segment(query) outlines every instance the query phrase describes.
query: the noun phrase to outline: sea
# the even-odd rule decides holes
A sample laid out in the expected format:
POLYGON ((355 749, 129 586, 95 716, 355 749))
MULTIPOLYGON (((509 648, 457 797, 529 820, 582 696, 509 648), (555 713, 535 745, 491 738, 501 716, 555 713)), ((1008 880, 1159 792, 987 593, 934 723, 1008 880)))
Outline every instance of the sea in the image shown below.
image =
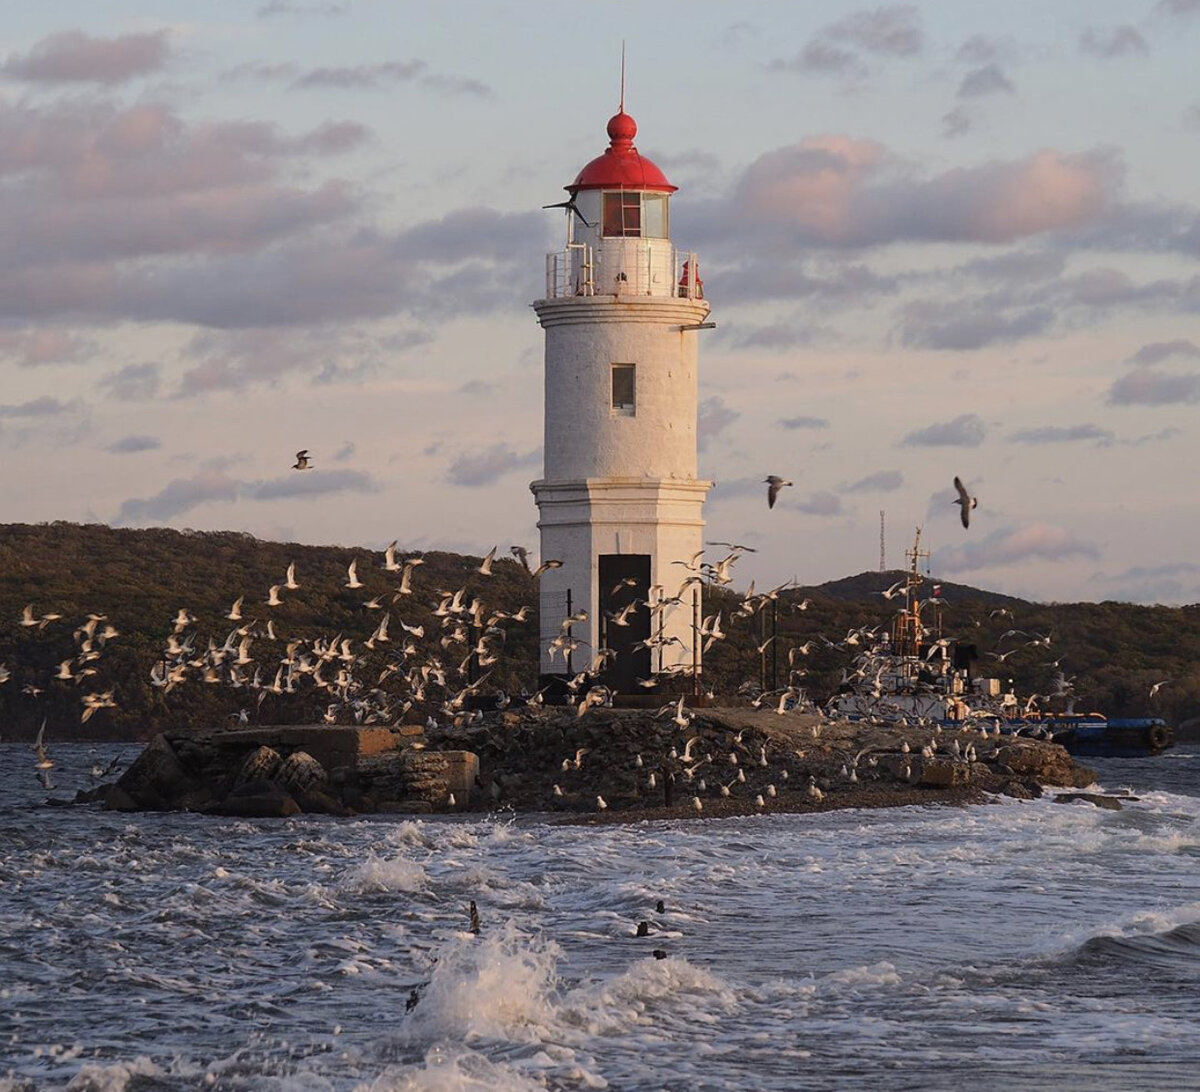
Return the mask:
POLYGON ((38 784, 28 744, 0 744, 0 1092, 200 1090, 271 1092, 526 1092, 530 1090, 1027 1090, 1135 1092, 1200 1089, 1200 746, 1180 746, 1153 759, 1093 760, 1100 790, 1127 795, 1121 811, 1045 798, 957 808, 932 806, 604 825, 565 825, 548 816, 300 818, 256 822, 185 814, 115 814, 90 806, 45 806, 47 795, 68 799, 114 757, 133 758, 138 746, 55 745, 52 792, 38 784))

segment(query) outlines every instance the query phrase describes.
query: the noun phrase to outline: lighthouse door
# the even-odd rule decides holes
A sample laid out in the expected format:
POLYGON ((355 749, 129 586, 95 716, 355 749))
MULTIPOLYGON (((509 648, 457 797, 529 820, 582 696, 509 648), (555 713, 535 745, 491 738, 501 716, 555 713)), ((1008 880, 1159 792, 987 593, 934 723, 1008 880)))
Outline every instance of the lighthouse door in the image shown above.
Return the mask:
POLYGON ((599 556, 599 599, 601 606, 601 644, 616 654, 609 661, 603 675, 603 682, 619 693, 633 693, 641 691, 637 681, 651 676, 651 650, 643 644, 651 635, 650 613, 646 605, 650 583, 651 559, 649 555, 614 554, 599 556))

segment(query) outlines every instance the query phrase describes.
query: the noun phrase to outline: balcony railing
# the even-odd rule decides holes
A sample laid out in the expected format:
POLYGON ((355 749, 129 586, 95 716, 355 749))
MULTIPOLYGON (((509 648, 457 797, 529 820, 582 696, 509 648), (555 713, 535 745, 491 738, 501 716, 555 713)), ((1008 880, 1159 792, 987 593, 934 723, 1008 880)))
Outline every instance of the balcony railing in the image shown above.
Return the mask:
POLYGON ((703 294, 695 252, 682 252, 665 240, 614 238, 605 240, 598 246, 582 243, 570 244, 564 250, 548 253, 546 269, 546 299, 599 295, 616 296, 625 295, 701 299, 703 294))

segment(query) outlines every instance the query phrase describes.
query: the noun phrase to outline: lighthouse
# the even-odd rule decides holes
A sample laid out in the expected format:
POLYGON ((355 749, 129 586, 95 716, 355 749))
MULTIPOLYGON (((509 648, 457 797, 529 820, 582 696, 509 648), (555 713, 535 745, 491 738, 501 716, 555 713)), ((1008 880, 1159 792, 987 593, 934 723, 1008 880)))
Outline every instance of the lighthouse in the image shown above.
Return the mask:
POLYGON ((530 485, 538 507, 541 557, 562 562, 540 576, 540 670, 543 678, 588 671, 620 693, 638 692, 644 680, 696 679, 700 669, 698 552, 703 548, 703 502, 712 483, 697 478, 698 336, 709 314, 695 254, 677 250, 670 233, 670 207, 676 188, 634 145, 638 126, 623 106, 607 123, 608 148, 582 168, 567 188, 565 245, 547 256, 545 296, 532 304, 544 333, 544 474, 530 485))

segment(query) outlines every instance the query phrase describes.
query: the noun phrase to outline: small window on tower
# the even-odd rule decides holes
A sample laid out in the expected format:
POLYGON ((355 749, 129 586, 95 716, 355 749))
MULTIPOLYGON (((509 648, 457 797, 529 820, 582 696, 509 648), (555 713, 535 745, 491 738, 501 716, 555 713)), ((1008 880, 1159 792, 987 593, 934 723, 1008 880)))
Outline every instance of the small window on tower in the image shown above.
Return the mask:
POLYGON ((612 411, 615 416, 635 416, 635 365, 630 363, 613 363, 612 368, 612 411))

